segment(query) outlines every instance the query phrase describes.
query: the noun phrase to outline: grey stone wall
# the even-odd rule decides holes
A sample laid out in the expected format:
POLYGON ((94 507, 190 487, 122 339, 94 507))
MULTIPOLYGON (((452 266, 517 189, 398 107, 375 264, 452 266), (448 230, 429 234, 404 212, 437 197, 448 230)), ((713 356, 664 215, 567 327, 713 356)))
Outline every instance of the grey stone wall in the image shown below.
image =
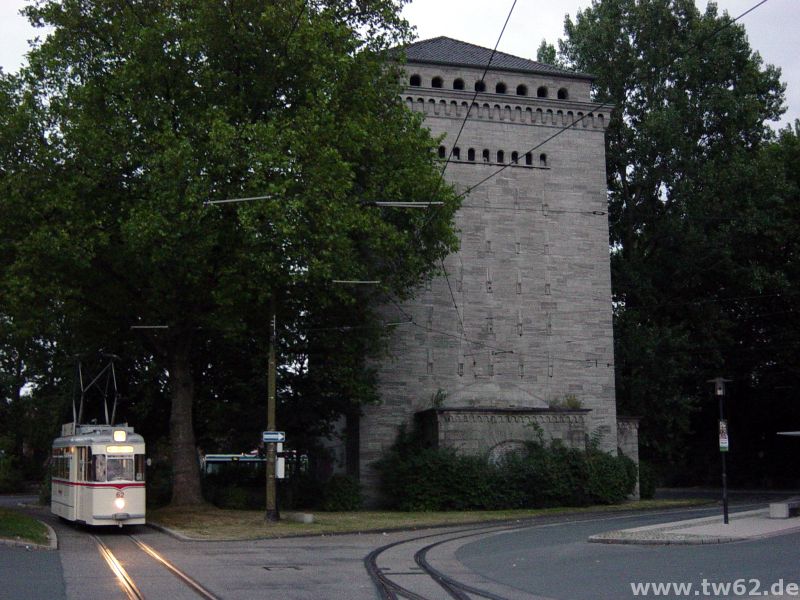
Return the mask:
POLYGON ((446 409, 430 409, 416 413, 416 418, 429 443, 437 447, 447 447, 469 455, 486 455, 491 460, 497 460, 510 451, 523 448, 526 442, 537 441, 548 442, 559 439, 566 447, 586 450, 586 418, 588 410, 530 408, 502 409, 453 407, 446 409))
MULTIPOLYGON (((618 417, 617 424, 617 430, 618 450, 623 454, 635 462, 638 471, 639 459, 638 431, 640 418, 636 417, 618 417)), ((637 500, 640 498, 640 492, 638 476, 636 486, 631 498, 637 500)))
POLYGON ((589 102, 589 81, 505 72, 490 72, 485 79, 489 93, 479 93, 457 145, 455 139, 474 94, 473 85, 482 73, 476 69, 409 64, 406 72, 420 75, 422 86, 408 88, 402 96, 412 110, 424 112, 425 122, 434 136, 442 136, 446 155, 456 144, 461 158, 448 164, 444 177, 461 191, 470 189, 456 218, 461 249, 444 260, 447 277, 437 276, 416 292, 415 298, 400 307, 385 307, 386 321, 413 319, 413 324, 396 327, 386 358, 378 365, 382 405, 366 407, 360 422, 360 456, 359 475, 368 497, 375 493, 376 481, 371 464, 394 442, 399 424, 410 422, 415 412, 438 406, 504 409, 543 409, 571 394, 589 411, 583 418, 586 434, 599 434, 603 450, 617 451, 617 439, 604 144, 604 129, 610 111, 589 102), (464 79, 466 91, 449 90, 455 77, 464 79), (509 94, 491 93, 498 80, 506 83, 509 94), (540 86, 548 86, 550 98, 531 97, 540 86), (494 175, 512 156, 515 151, 520 161, 494 175), (569 99, 559 100, 554 97, 558 88, 567 87, 569 99), (563 125, 593 112, 593 115, 562 131, 563 125), (529 96, 514 95, 518 84, 526 85, 529 96), (443 77, 443 88, 429 87, 435 76, 443 77), (468 161, 469 148, 475 149, 475 161, 468 161), (483 161, 483 150, 489 150, 489 161, 483 161), (524 157, 531 150, 529 166, 524 157))

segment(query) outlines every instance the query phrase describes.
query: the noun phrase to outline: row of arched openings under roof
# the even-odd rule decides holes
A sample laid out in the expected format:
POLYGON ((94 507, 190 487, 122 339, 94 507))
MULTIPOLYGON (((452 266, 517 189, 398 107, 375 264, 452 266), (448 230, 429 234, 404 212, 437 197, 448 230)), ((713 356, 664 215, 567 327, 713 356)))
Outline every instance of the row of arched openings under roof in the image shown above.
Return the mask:
MULTIPOLYGON (((516 151, 510 152, 510 164, 517 165, 534 166, 534 157, 532 152, 528 152, 523 155, 516 151)), ((497 150, 494 156, 496 160, 492 162, 492 156, 489 149, 483 149, 481 155, 482 162, 487 163, 506 164, 507 157, 503 150, 497 150)), ((476 150, 473 148, 468 148, 466 156, 466 162, 476 162, 476 150)), ((538 159, 538 167, 548 167, 548 158, 546 153, 540 153, 538 159)), ((461 150, 459 147, 454 147, 450 159, 454 161, 462 161, 461 150)), ((440 159, 448 159, 447 148, 443 145, 438 147, 438 155, 440 159)))
MULTIPOLYGON (((548 98, 551 90, 546 86, 539 86, 536 91, 536 97, 541 98, 548 98)), ((411 87, 422 87, 422 79, 420 75, 415 74, 410 76, 409 83, 411 87)), ((495 86, 495 93, 500 94, 509 94, 509 87, 503 82, 498 82, 495 86)), ((463 78, 455 78, 452 83, 452 89, 457 90, 465 90, 466 86, 463 78)), ((431 79, 431 88, 444 88, 444 80, 441 76, 436 76, 431 79)), ((474 90, 481 93, 487 91, 486 83, 482 80, 476 80, 473 85, 474 90)), ((529 92, 528 87, 524 84, 520 84, 516 86, 516 96, 528 96, 529 92)), ((557 90, 556 95, 557 99, 564 100, 569 99, 569 93, 566 87, 562 87, 557 90)))

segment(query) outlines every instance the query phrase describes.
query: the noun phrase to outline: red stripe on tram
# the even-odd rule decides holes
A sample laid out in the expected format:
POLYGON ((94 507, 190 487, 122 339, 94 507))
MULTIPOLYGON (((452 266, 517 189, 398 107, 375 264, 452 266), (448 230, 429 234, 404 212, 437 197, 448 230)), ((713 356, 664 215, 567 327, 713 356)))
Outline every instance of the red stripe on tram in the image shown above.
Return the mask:
POLYGON ((76 482, 54 478, 52 481, 55 483, 69 486, 82 487, 105 488, 115 488, 117 489, 146 487, 144 483, 103 483, 81 482, 76 482))

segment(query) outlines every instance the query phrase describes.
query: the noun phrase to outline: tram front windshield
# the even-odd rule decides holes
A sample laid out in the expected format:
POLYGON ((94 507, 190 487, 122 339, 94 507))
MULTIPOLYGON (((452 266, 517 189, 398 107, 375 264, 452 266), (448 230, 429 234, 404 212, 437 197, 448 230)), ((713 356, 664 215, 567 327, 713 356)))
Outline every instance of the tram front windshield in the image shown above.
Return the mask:
POLYGON ((125 457, 94 455, 95 471, 95 481, 144 481, 144 455, 140 455, 125 457))
POLYGON ((130 481, 134 479, 134 462, 133 457, 125 458, 107 457, 107 481, 130 481))

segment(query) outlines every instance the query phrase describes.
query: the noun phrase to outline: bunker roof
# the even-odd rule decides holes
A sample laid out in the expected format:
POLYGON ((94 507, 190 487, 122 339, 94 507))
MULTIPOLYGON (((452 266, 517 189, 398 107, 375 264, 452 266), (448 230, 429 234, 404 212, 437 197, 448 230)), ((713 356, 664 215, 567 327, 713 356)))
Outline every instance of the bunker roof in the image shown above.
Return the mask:
POLYGON ((519 57, 501 52, 495 52, 493 57, 490 49, 443 36, 420 41, 408 45, 404 48, 408 62, 479 68, 486 68, 491 57, 490 71, 509 71, 589 80, 593 80, 594 76, 519 57))

